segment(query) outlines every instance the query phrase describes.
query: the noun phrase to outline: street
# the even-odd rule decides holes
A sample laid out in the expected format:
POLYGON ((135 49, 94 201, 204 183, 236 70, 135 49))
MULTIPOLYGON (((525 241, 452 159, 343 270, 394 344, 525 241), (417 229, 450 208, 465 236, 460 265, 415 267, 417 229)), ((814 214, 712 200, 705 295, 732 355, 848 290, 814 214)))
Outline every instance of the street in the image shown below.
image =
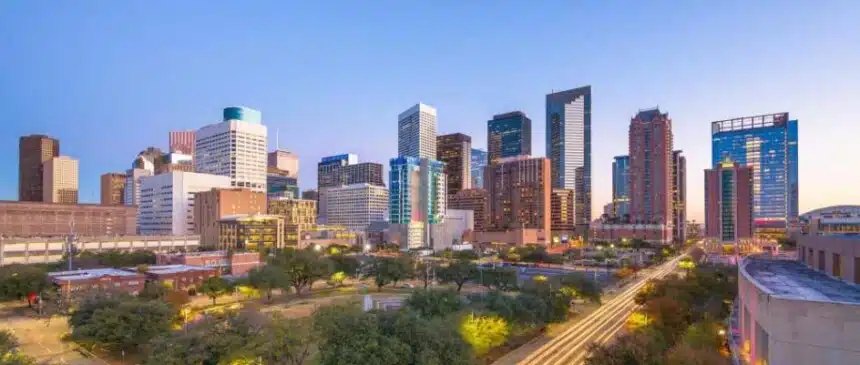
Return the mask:
POLYGON ((658 267, 644 276, 640 280, 624 289, 615 297, 605 303, 599 308, 530 354, 517 364, 526 365, 530 364, 539 365, 566 365, 571 364, 576 365, 583 364, 587 354, 588 345, 595 342, 602 344, 611 340, 623 327, 629 314, 635 306, 633 300, 637 292, 646 284, 647 280, 661 278, 672 272, 676 267, 678 263, 685 255, 681 255, 658 267))

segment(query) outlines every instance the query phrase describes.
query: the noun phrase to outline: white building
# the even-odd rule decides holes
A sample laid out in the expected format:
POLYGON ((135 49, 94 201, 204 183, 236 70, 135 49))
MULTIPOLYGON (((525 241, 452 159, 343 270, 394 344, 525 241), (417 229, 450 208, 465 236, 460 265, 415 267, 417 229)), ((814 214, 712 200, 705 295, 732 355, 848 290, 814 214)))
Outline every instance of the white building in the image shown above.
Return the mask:
POLYGON ((231 182, 229 177, 209 174, 175 171, 148 177, 144 177, 141 181, 140 194, 140 201, 138 209, 138 232, 143 235, 189 235, 194 233, 194 200, 193 193, 207 191, 213 188, 231 188, 231 182))
POLYGON ((442 224, 432 225, 431 231, 432 247, 434 251, 440 251, 463 243, 463 237, 466 233, 474 231, 474 212, 471 210, 465 210, 447 209, 442 224))
POLYGON ((140 201, 140 188, 141 180, 145 177, 152 176, 153 172, 150 170, 138 168, 128 169, 126 173, 126 180, 123 192, 125 205, 139 205, 140 201))
POLYGON ((437 158, 436 144, 437 130, 437 116, 436 109, 425 104, 419 103, 398 115, 398 157, 415 157, 433 160, 437 158))
POLYGON ((365 231, 370 222, 385 221, 388 217, 388 189, 383 186, 377 186, 366 183, 362 184, 355 184, 338 187, 328 188, 325 197, 326 201, 324 205, 326 211, 320 213, 327 218, 326 224, 344 226, 354 232, 365 231))
POLYGON ((74 204, 78 203, 78 181, 79 165, 77 160, 67 156, 60 156, 51 158, 43 163, 43 201, 48 202, 70 204, 74 204))
POLYGON ((195 154, 193 159, 195 172, 229 177, 231 187, 247 188, 254 191, 266 192, 267 151, 267 128, 262 124, 234 119, 222 121, 223 122, 202 127, 196 133, 195 154))

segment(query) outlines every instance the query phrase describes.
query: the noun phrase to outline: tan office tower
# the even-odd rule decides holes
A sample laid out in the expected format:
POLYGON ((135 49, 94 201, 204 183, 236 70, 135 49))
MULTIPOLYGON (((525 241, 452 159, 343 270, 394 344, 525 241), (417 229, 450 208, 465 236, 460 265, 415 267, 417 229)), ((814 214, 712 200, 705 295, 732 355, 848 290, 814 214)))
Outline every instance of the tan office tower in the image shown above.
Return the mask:
POLYGON ((255 192, 248 189, 232 188, 214 188, 208 191, 194 193, 194 232, 201 235, 201 245, 209 247, 217 245, 219 238, 219 227, 218 223, 223 217, 228 216, 254 214, 262 214, 266 212, 266 194, 261 192, 255 192))
POLYGON ((449 195, 448 199, 447 208, 457 210, 469 210, 473 211, 474 231, 479 232, 485 231, 487 227, 488 198, 488 194, 486 190, 477 188, 478 189, 467 189, 461 190, 455 194, 449 195))
POLYGON ((55 157, 59 157, 59 151, 60 147, 59 140, 43 135, 20 136, 19 143, 19 201, 34 201, 38 202, 43 200, 43 163, 55 157))
POLYGON ((61 156, 52 158, 43 164, 43 201, 47 202, 69 204, 78 204, 78 161, 67 156, 61 156))
POLYGON ((453 195, 462 190, 471 188, 471 137, 460 133, 437 136, 437 160, 445 163, 444 171, 447 177, 447 190, 449 195, 453 195))
POLYGON ((495 164, 485 167, 484 182, 489 196, 488 231, 504 231, 514 229, 538 229, 548 231, 551 226, 551 196, 550 159, 541 157, 533 158, 525 156, 498 159, 495 164))
POLYGON ((566 237, 574 235, 576 226, 575 205, 575 189, 552 189, 551 196, 551 224, 553 236, 566 237))
POLYGON ((100 201, 102 205, 124 205, 124 193, 123 191, 126 180, 126 175, 122 173, 107 173, 100 176, 100 201))

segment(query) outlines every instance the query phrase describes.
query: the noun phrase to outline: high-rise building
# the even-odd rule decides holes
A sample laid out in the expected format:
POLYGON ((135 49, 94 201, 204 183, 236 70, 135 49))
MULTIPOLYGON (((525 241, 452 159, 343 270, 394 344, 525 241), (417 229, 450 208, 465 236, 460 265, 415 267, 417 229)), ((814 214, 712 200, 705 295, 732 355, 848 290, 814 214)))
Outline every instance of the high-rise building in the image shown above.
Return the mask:
POLYGON ((676 241, 682 243, 686 241, 686 206, 686 159, 681 150, 677 150, 673 152, 672 185, 672 195, 673 201, 672 205, 673 211, 673 236, 676 241))
POLYGON ((612 168, 613 200, 612 202, 613 206, 612 215, 621 218, 629 218, 630 210, 630 197, 629 174, 629 168, 630 158, 626 155, 614 157, 612 168))
POLYGON ((78 191, 79 167, 78 160, 65 156, 58 156, 46 161, 43 165, 43 197, 42 201, 47 202, 70 204, 74 204, 78 203, 78 191))
POLYGON ((406 248, 433 248, 434 246, 430 239, 430 225, 442 223, 446 209, 447 196, 446 187, 446 177, 443 171, 443 163, 431 159, 410 157, 398 157, 390 160, 390 172, 389 217, 394 229, 401 233, 401 247, 406 248))
POLYGON ((753 181, 753 215, 756 235, 766 236, 773 235, 784 235, 787 221, 798 216, 799 193, 798 180, 798 120, 789 120, 789 113, 785 112, 712 122, 712 162, 715 167, 727 156, 742 166, 747 166, 752 169, 753 181))
POLYGON ((447 205, 450 210, 470 210, 474 212, 473 216, 474 222, 474 230, 480 232, 487 230, 487 216, 489 208, 489 198, 486 190, 479 188, 465 189, 460 191, 455 194, 449 194, 447 205))
POLYGON ((552 189, 551 194, 551 228, 553 237, 559 237, 559 241, 552 243, 565 243, 575 232, 576 227, 575 210, 575 191, 571 189, 552 189))
POLYGON ((436 158, 437 113, 435 108, 426 104, 420 103, 399 114, 398 119, 398 157, 409 157, 424 158, 432 160, 436 158))
POLYGON ((134 206, 140 205, 140 191, 143 178, 154 175, 152 171, 140 168, 133 168, 126 171, 126 181, 123 190, 124 197, 123 201, 125 205, 134 206))
POLYGON ((592 214, 591 170, 591 86, 585 86, 574 89, 546 94, 546 153, 552 164, 552 188, 575 189, 577 225, 585 227, 590 223, 592 214))
POLYGON ((253 214, 264 214, 267 210, 267 202, 265 194, 244 189, 234 188, 212 188, 212 189, 193 193, 193 205, 194 233, 200 235, 200 245, 206 247, 216 247, 219 242, 219 221, 226 216, 253 214))
POLYGON ((20 136, 19 143, 19 200, 38 202, 43 200, 43 163, 55 157, 59 157, 60 147, 59 140, 43 135, 20 136))
POLYGON ((169 131, 169 152, 174 153, 180 153, 186 155, 193 156, 195 149, 195 130, 188 130, 186 131, 169 131))
POLYGON ((526 116, 526 114, 520 111, 515 111, 506 113, 494 115, 492 119, 487 122, 488 130, 487 138, 488 148, 488 163, 491 164, 500 159, 505 158, 531 154, 531 119, 526 116))
POLYGON ((542 157, 517 156, 499 160, 486 167, 484 177, 489 199, 488 230, 503 231, 513 229, 538 229, 546 231, 551 230, 551 207, 550 160, 542 157))
POLYGON ((386 220, 389 201, 388 191, 386 187, 362 183, 330 188, 326 192, 326 203, 327 211, 324 215, 328 218, 325 224, 343 226, 353 232, 365 231, 370 223, 386 220))
POLYGON ((165 154, 161 157, 159 163, 156 164, 155 175, 175 171, 193 172, 193 155, 176 152, 170 152, 172 153, 165 154))
POLYGON ((444 170, 447 177, 447 190, 449 195, 455 194, 461 190, 471 188, 471 137, 467 135, 459 133, 437 136, 437 160, 445 163, 444 170))
POLYGON ((124 205, 124 195, 123 191, 126 180, 126 175, 122 173, 107 173, 100 176, 100 199, 101 205, 124 205))
POLYGON ((671 119, 657 108, 639 111, 631 120, 629 131, 629 156, 630 162, 629 171, 631 220, 636 223, 671 224, 673 213, 672 205, 673 199, 672 193, 673 183, 672 177, 673 155, 673 140, 671 119))
POLYGON ((188 172, 170 172, 141 179, 140 194, 140 202, 138 208, 138 231, 144 235, 189 235, 195 233, 195 208, 194 193, 208 191, 214 188, 230 188, 230 178, 226 176, 188 172))
POLYGON ((314 189, 310 189, 301 192, 301 199, 306 200, 312 200, 316 201, 318 198, 318 191, 314 189))
POLYGON ((281 198, 296 199, 300 198, 298 183, 297 178, 290 176, 290 172, 273 167, 269 167, 267 170, 267 196, 274 199, 281 198))
POLYGON ((744 166, 727 158, 713 168, 705 170, 705 233, 707 238, 715 238, 725 242, 736 242, 740 239, 753 237, 754 178, 752 166, 744 166))
POLYGON ((194 170, 200 173, 211 174, 229 177, 231 187, 246 188, 256 191, 266 192, 267 149, 267 127, 261 124, 259 112, 246 108, 231 107, 224 110, 225 121, 200 128, 196 133, 196 137, 194 161, 194 170))
POLYGON ((168 154, 166 154, 160 149, 156 147, 149 147, 139 152, 132 163, 132 168, 143 169, 149 171, 152 176, 163 171, 163 166, 166 162, 168 154))
POLYGON ((312 200, 290 199, 268 200, 268 214, 277 215, 284 217, 285 225, 303 225, 305 226, 317 224, 316 214, 317 208, 317 202, 312 200))
POLYGON ((383 178, 383 168, 381 164, 370 162, 359 163, 357 155, 351 154, 344 154, 334 156, 324 157, 318 165, 318 184, 317 195, 319 215, 319 221, 326 224, 326 218, 324 214, 328 211, 326 205, 325 195, 328 188, 365 183, 377 186, 385 186, 383 178))
POLYGON ((473 148, 471 151, 471 172, 472 188, 483 188, 483 174, 484 168, 487 164, 487 159, 488 157, 487 152, 482 150, 473 148))
POLYGON ((299 165, 299 160, 297 154, 287 151, 279 149, 268 153, 268 167, 277 169, 286 172, 289 177, 296 179, 298 179, 299 165))

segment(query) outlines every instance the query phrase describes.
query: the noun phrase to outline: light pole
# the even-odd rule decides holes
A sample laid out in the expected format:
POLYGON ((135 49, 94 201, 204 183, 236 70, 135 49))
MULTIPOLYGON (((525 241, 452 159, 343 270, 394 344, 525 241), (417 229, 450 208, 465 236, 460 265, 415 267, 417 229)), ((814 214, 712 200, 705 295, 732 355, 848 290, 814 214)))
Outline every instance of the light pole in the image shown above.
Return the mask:
POLYGON ((68 261, 68 269, 69 271, 73 270, 73 262, 72 264, 73 256, 73 249, 74 235, 74 230, 75 222, 73 217, 69 223, 69 235, 67 239, 68 261))

